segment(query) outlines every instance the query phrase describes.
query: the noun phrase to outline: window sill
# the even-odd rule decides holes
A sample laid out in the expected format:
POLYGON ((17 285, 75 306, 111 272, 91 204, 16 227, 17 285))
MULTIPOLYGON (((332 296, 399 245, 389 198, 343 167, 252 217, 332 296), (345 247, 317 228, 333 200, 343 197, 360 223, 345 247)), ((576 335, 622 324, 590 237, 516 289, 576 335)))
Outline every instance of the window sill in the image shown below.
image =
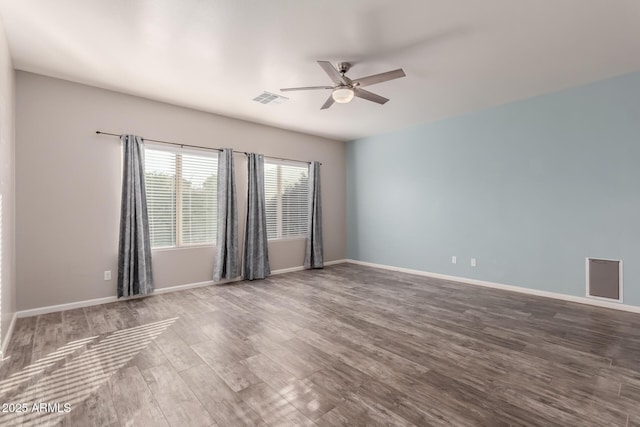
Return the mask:
POLYGON ((169 251, 180 250, 191 249, 212 248, 213 248, 217 245, 213 244, 199 244, 197 245, 191 245, 177 246, 169 247, 151 248, 152 252, 169 251))
POLYGON ((294 241, 301 240, 306 240, 306 237, 286 237, 284 238, 280 238, 268 239, 268 243, 275 242, 273 243, 280 242, 294 241))

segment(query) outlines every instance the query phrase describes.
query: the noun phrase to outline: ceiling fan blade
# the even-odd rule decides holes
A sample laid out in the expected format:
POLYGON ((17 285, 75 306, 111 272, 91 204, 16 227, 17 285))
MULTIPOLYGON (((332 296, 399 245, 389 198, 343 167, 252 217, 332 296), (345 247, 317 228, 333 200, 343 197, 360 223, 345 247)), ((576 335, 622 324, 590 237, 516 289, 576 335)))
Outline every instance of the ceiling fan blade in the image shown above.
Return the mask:
POLYGON ((329 97, 323 105, 322 104, 321 110, 326 109, 327 109, 333 105, 334 101, 333 97, 331 94, 329 97))
POLYGON ((398 69, 391 71, 360 78, 353 81, 353 83, 361 87, 367 86, 406 76, 405 72, 401 69, 398 69))
POLYGON ((283 88, 279 90, 281 91, 291 91, 310 90, 329 89, 333 89, 333 87, 329 86, 314 86, 310 87, 303 87, 287 88, 283 88))
POLYGON ((333 65, 328 61, 317 61, 320 66, 324 70, 334 83, 339 84, 348 84, 343 77, 333 65))
POLYGON ((353 89, 354 91, 355 96, 364 99, 380 104, 384 104, 389 101, 389 99, 357 87, 353 89))

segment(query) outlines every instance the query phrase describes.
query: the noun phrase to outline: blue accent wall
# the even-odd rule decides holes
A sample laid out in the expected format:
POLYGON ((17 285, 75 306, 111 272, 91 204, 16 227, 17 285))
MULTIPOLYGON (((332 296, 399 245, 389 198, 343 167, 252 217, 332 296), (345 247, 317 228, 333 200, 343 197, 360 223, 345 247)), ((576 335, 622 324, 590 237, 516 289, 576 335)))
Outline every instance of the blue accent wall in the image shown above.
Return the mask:
POLYGON ((640 307, 640 73, 633 73, 600 82, 468 114, 347 143, 347 256, 352 259, 585 297, 585 257, 597 257, 624 260, 624 303, 640 307), (470 258, 477 258, 477 268, 470 267, 470 258), (451 264, 452 255, 457 256, 458 264, 451 264))

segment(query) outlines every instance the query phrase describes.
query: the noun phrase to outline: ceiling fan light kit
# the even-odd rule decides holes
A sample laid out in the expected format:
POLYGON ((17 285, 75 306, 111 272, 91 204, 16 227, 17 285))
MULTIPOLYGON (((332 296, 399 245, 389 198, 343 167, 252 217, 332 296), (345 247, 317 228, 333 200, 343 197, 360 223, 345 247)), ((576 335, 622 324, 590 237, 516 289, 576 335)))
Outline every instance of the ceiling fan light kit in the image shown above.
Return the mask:
POLYGON ((398 69, 352 80, 345 75, 347 71, 351 68, 351 64, 347 62, 339 62, 337 68, 327 61, 317 61, 320 66, 334 83, 334 86, 319 86, 288 88, 281 89, 281 91, 289 91, 331 89, 332 93, 322 106, 321 109, 328 109, 334 102, 343 104, 348 103, 355 97, 357 97, 383 105, 390 100, 361 88, 363 87, 407 76, 402 69, 398 69))
POLYGON ((344 104, 345 103, 349 103, 354 97, 354 92, 351 88, 345 87, 339 87, 334 89, 332 93, 332 97, 335 102, 344 104))

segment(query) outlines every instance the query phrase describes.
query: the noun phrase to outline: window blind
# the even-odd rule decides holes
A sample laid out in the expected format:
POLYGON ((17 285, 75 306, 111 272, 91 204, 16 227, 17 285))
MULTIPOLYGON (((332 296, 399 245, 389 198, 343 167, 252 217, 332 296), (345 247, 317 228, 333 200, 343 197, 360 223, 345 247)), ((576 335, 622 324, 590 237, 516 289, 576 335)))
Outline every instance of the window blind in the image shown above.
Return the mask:
POLYGON ((217 158, 200 156, 183 153, 182 158, 182 234, 182 244, 186 245, 201 244, 211 244, 215 243, 217 228, 217 158))
POLYGON ((159 149, 145 147, 145 174, 151 246, 153 248, 172 247, 215 243, 217 228, 217 155, 183 150, 177 151, 159 149))
POLYGON ((308 178, 308 165, 293 164, 269 161, 265 163, 264 173, 265 177, 265 195, 268 239, 290 238, 306 236, 308 228, 308 206, 309 201, 308 178))
POLYGON ((176 154, 172 152, 156 150, 145 148, 145 182, 150 233, 151 248, 176 246, 176 154))

